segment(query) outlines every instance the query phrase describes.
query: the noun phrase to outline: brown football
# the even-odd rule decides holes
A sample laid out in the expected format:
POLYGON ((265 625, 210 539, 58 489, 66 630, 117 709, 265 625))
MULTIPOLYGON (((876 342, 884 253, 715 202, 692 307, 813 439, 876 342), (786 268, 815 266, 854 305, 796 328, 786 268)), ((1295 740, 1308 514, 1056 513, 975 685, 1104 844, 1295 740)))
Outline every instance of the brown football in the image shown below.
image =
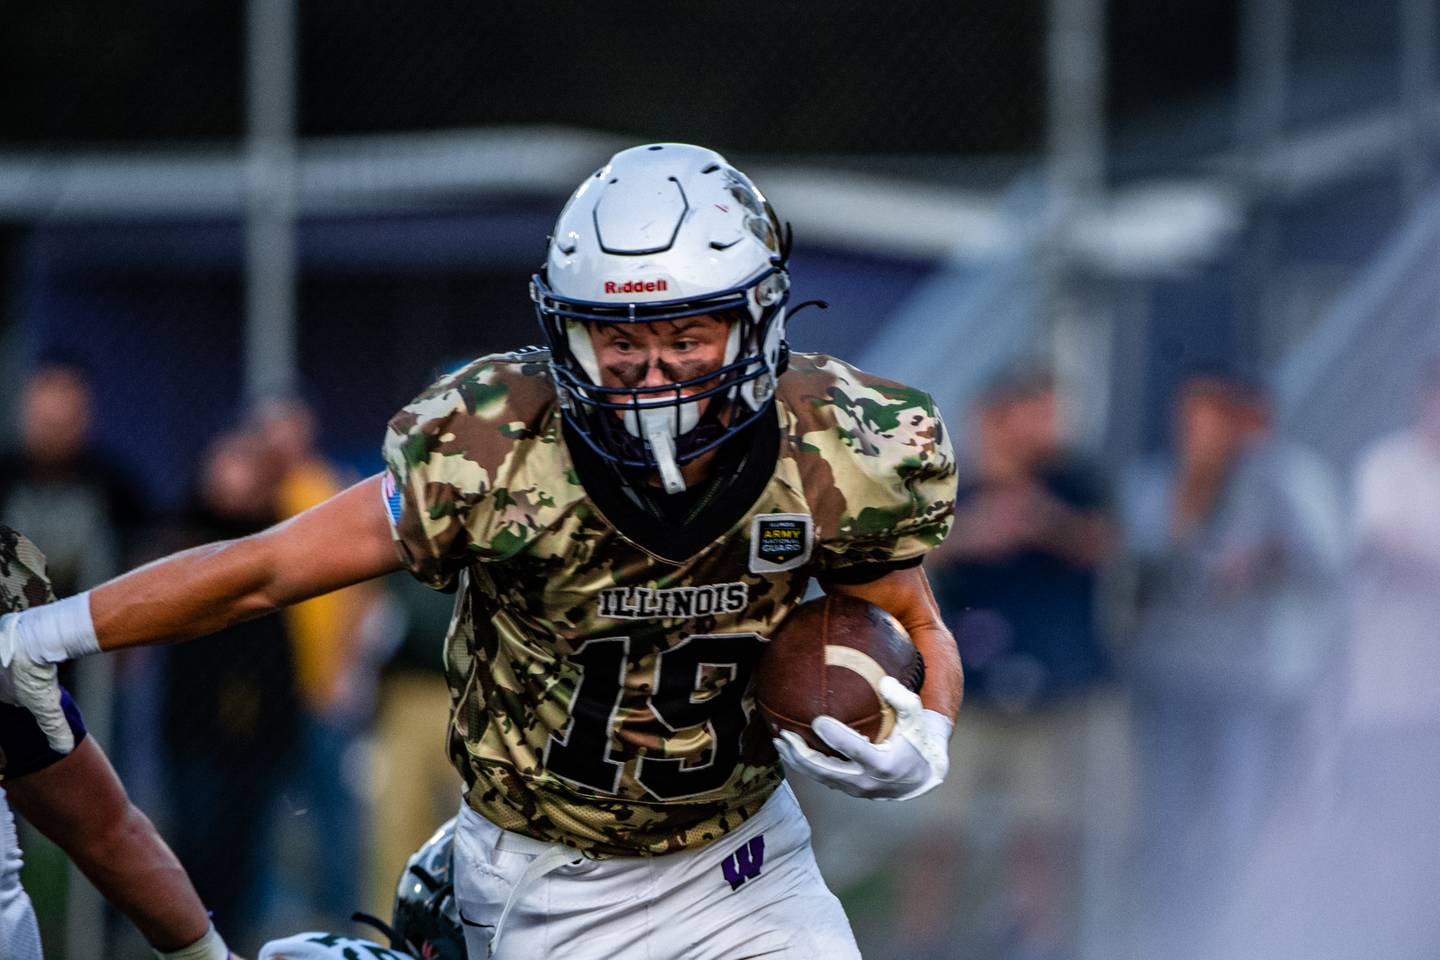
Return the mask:
POLYGON ((809 726, 816 716, 831 715, 877 743, 887 737, 894 724, 894 711, 878 694, 878 684, 885 675, 893 676, 914 692, 919 690, 925 676, 922 656, 898 621, 884 609, 860 599, 836 594, 802 603, 784 620, 763 653, 757 673, 756 702, 773 731, 793 730, 816 750, 835 755, 809 726))

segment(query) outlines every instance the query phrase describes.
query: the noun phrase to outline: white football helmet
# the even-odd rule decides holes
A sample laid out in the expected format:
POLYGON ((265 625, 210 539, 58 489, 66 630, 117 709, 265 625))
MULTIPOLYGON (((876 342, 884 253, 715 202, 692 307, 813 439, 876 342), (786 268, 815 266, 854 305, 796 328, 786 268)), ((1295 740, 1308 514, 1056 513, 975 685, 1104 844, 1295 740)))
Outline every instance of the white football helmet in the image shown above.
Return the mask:
POLYGON ((658 470, 668 492, 685 489, 678 466, 729 440, 769 409, 788 354, 784 324, 790 285, 786 265, 789 244, 770 205, 750 180, 715 151, 687 144, 660 143, 623 150, 579 186, 562 211, 551 236, 546 264, 532 280, 532 298, 551 349, 552 371, 566 422, 597 454, 618 466, 658 470), (657 387, 604 387, 586 324, 595 323, 647 323, 708 313, 730 320, 729 341, 721 370, 679 383, 657 387), (701 417, 697 400, 716 397, 701 417), (685 389, 704 388, 687 397, 685 389))

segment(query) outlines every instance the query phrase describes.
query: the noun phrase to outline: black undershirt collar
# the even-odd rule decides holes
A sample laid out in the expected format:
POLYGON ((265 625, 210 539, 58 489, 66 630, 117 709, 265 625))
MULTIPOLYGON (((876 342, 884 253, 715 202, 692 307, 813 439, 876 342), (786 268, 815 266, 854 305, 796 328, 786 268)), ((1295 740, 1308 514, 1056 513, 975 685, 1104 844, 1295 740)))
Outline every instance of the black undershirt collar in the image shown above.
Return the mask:
POLYGON ((564 424, 564 438, 584 490, 622 535, 651 553, 676 563, 691 558, 724 534, 753 507, 773 475, 778 460, 780 435, 778 410, 773 409, 735 437, 721 445, 707 478, 693 489, 669 497, 655 488, 631 486, 627 493, 622 477, 564 424), (635 498, 644 498, 650 502, 643 506, 635 498), (693 513, 690 523, 682 522, 693 513))

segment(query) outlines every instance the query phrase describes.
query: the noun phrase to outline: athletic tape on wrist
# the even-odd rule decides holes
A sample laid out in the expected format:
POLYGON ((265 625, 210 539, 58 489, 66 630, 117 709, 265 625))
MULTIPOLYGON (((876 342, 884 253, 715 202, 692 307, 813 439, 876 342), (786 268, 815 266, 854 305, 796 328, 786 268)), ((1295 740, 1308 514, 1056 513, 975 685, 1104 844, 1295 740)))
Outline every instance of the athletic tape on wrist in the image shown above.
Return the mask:
POLYGON ((99 645, 90 611, 88 591, 72 597, 28 609, 20 615, 17 624, 24 649, 36 662, 56 663, 99 652, 99 645))
POLYGON ((212 924, 207 931, 200 939, 189 945, 178 950, 168 952, 156 950, 154 955, 161 960, 229 960, 230 950, 212 924))

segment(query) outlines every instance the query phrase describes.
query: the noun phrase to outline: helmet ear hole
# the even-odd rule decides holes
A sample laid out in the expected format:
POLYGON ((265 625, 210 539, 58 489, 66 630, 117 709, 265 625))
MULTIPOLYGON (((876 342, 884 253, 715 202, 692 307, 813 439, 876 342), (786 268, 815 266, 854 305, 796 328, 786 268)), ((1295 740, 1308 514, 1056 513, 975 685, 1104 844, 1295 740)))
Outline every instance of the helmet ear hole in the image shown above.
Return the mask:
POLYGON ((789 290, 789 283, 788 274, 781 272, 776 272, 767 277, 755 286, 753 295, 756 303, 762 307, 771 307, 782 301, 786 296, 789 290))

